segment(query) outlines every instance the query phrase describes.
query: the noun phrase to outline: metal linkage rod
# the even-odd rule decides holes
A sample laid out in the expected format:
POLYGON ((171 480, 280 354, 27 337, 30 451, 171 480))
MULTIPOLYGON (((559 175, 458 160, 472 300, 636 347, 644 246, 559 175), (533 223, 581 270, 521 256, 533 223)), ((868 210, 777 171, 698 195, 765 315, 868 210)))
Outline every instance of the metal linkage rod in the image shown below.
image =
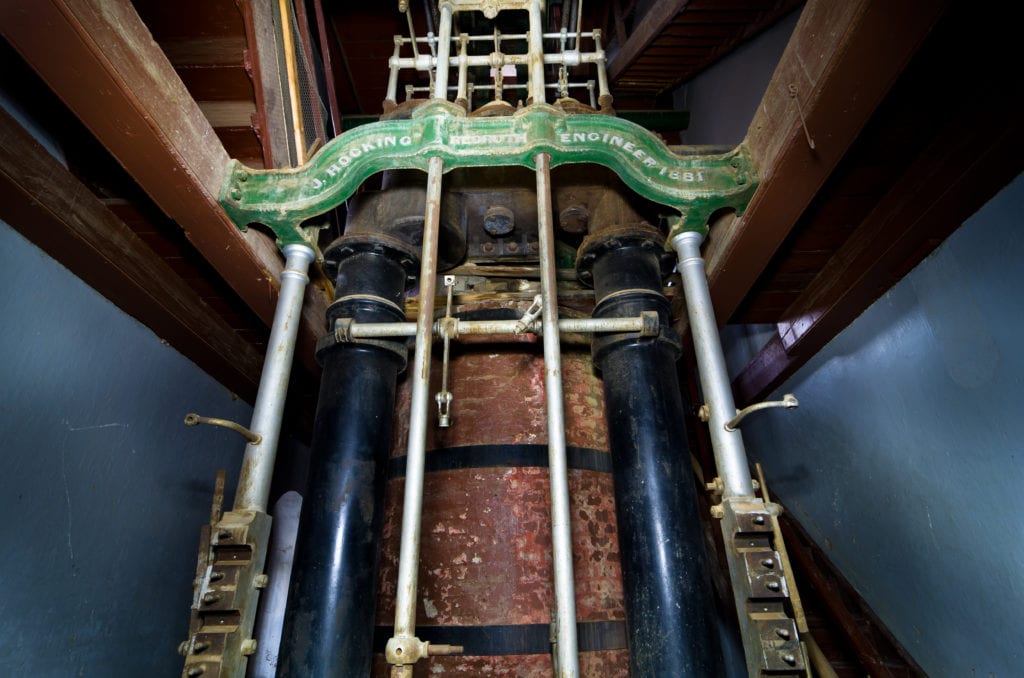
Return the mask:
POLYGON ((726 425, 737 413, 722 349, 705 270, 705 262, 699 249, 704 236, 696 232, 684 232, 672 238, 672 245, 678 255, 687 311, 692 332, 702 388, 709 411, 709 426, 716 466, 723 485, 723 498, 738 497, 753 497, 754 491, 742 437, 740 430, 730 430, 726 425))
MULTIPOLYGON (((544 72, 544 60, 542 19, 541 0, 531 0, 529 11, 529 39, 528 46, 530 95, 534 104, 545 103, 544 72)), ((541 171, 538 162, 538 186, 541 180, 540 175, 541 171)), ((538 189, 538 200, 541 199, 538 189)))
POLYGON ((576 617, 568 477, 566 454, 562 375, 558 318, 558 307, 550 175, 550 157, 544 152, 535 157, 536 169, 539 249, 541 269, 543 339, 550 481, 554 583, 556 602, 556 619, 555 676, 561 677, 579 677, 576 617))
MULTIPOLYGON (((412 384, 401 537, 395 612, 394 637, 389 641, 387 655, 392 665, 391 677, 411 676, 411 664, 416 662, 416 650, 420 645, 415 639, 416 608, 428 406, 430 399, 430 375, 439 231, 443 162, 440 157, 432 157, 429 162, 421 266, 419 278, 419 308, 414 359, 409 376, 412 384), (410 664, 392 659, 411 659, 410 664)), ((442 13, 442 31, 446 15, 450 27, 450 6, 447 15, 442 13)))
MULTIPOLYGON (((659 322, 656 314, 652 316, 640 316, 629 318, 558 318, 558 331, 575 333, 624 332, 641 332, 641 336, 657 336, 659 327, 659 322)), ((350 339, 415 336, 417 324, 410 322, 388 323, 362 323, 350 322, 344 331, 350 339)), ((498 320, 466 321, 455 318, 452 324, 451 339, 462 335, 493 334, 499 335, 516 333, 518 320, 498 320)), ((433 330, 435 335, 443 338, 444 334, 439 324, 435 322, 433 330)), ((528 331, 533 332, 544 331, 534 325, 529 326, 528 331)))
MULTIPOLYGON (((579 53, 573 52, 545 54, 533 61, 529 54, 501 54, 501 65, 530 65, 531 69, 545 65, 575 65, 593 63, 603 64, 606 56, 603 51, 579 53)), ((463 59, 459 56, 440 55, 435 58, 428 55, 422 55, 418 58, 410 57, 396 57, 392 56, 389 60, 389 66, 404 69, 427 70, 436 64, 448 63, 450 67, 459 67, 463 59)), ((490 55, 468 55, 464 62, 469 66, 493 66, 494 62, 490 55)), ((438 74, 444 69, 438 68, 438 74)), ((435 79, 435 90, 437 85, 435 79)))
POLYGON ((434 82, 434 98, 441 99, 447 99, 448 81, 450 62, 450 55, 453 11, 450 3, 442 1, 440 9, 440 35, 437 50, 437 70, 434 82))
POLYGON ((244 454, 234 506, 235 511, 249 510, 266 513, 288 386, 305 289, 309 281, 308 269, 315 256, 312 249, 303 245, 289 245, 284 248, 286 263, 281 275, 281 286, 252 418, 249 429, 260 437, 260 441, 247 444, 244 454))

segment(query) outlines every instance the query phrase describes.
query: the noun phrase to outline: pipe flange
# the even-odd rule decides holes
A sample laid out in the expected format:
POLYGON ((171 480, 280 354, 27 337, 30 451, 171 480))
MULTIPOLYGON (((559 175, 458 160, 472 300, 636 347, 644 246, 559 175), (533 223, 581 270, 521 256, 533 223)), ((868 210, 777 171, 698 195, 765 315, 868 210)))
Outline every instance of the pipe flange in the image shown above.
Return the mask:
POLYGON ((664 251, 665 236, 653 226, 642 224, 601 229, 600 233, 586 237, 579 248, 575 265, 578 279, 585 285, 593 286, 593 265, 601 255, 608 251, 628 247, 637 247, 657 252, 659 260, 660 273, 663 279, 670 274, 675 265, 676 258, 674 252, 664 251))
POLYGON ((370 253, 386 256, 398 262, 406 273, 408 286, 415 281, 419 273, 419 252, 403 240, 384 234, 359 234, 342 236, 331 243, 324 251, 324 259, 323 268, 326 275, 331 279, 337 278, 339 262, 345 258, 357 253, 370 253))

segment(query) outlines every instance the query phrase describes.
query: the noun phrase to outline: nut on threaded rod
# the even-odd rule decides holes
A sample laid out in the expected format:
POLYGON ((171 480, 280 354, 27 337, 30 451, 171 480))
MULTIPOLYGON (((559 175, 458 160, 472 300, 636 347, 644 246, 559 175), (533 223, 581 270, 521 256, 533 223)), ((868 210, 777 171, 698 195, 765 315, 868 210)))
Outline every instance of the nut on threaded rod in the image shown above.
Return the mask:
POLYGON ((229 420, 218 418, 206 417, 193 413, 187 413, 184 418, 184 424, 188 426, 196 426, 200 424, 205 424, 227 428, 236 432, 243 436, 250 444, 259 445, 262 441, 262 436, 239 424, 229 420))

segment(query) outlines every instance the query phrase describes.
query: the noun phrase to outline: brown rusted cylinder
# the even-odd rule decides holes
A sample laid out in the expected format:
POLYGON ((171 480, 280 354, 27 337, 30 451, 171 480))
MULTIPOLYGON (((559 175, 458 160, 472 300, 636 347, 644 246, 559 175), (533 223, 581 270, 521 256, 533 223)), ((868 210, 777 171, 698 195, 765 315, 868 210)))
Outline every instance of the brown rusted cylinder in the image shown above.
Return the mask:
MULTIPOLYGON (((464 655, 422 658, 414 669, 417 676, 552 676, 549 624, 555 604, 551 563, 550 501, 547 463, 543 357, 539 345, 512 343, 452 347, 449 383, 454 396, 451 428, 437 428, 437 412, 433 409, 428 431, 417 611, 417 636, 431 642, 465 646, 464 655)), ((581 675, 599 677, 628 676, 624 607, 608 440, 601 383, 594 374, 589 351, 582 347, 562 352, 572 519, 575 588, 579 629, 581 675)), ((395 438, 387 489, 374 676, 389 675, 382 651, 393 622, 408 423, 409 391, 400 384, 396 405, 395 438)), ((441 365, 436 362, 431 383, 435 391, 441 382, 441 365)))

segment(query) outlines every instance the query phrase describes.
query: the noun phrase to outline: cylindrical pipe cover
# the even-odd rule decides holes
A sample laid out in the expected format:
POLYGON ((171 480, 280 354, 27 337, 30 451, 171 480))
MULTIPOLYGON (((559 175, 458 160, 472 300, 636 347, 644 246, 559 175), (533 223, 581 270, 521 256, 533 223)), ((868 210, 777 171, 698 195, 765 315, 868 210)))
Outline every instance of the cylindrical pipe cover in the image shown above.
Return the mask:
MULTIPOLYGON (((310 475, 302 510, 280 651, 278 676, 344 677, 369 674, 372 659, 374 610, 376 602, 377 567, 383 515, 384 469, 390 446, 397 376, 404 363, 402 342, 335 343, 318 356, 324 368, 313 435, 310 475)), ((402 264, 384 253, 356 252, 338 262, 337 300, 327 313, 332 324, 335 317, 352 317, 361 322, 393 322, 402 320, 401 297, 406 281, 402 264)))
POLYGON ((594 339, 595 364, 602 370, 613 470, 632 676, 720 676, 721 654, 694 480, 690 471, 682 396, 675 365, 679 352, 679 339, 671 329, 668 300, 660 293, 661 268, 659 251, 637 245, 599 251, 591 267, 599 299, 594 317, 624 317, 648 310, 658 311, 664 331, 658 338, 646 339, 636 334, 618 334, 594 339))

